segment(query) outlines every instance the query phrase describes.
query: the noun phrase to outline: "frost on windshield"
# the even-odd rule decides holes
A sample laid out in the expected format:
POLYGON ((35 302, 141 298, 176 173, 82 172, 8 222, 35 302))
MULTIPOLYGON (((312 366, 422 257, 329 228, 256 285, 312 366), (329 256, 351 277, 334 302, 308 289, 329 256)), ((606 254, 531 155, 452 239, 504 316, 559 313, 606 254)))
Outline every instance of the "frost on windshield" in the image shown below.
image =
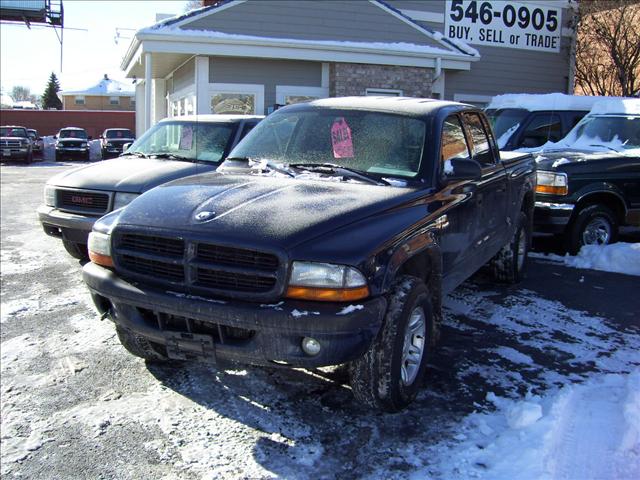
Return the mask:
POLYGON ((270 115, 255 128, 251 135, 238 145, 229 156, 235 157, 266 160, 275 165, 297 165, 330 164, 376 175, 407 177, 415 177, 419 170, 425 141, 426 127, 422 120, 401 115, 368 111, 327 109, 311 109, 290 111, 283 110, 270 115))

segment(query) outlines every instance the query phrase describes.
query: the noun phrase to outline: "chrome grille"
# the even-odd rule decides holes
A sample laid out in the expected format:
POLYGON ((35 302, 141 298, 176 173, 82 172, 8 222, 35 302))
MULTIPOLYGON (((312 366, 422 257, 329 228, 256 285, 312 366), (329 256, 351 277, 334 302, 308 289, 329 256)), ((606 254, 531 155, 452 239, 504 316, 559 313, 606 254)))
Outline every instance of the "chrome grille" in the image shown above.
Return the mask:
POLYGON ((14 140, 3 140, 0 145, 1 147, 10 148, 19 148, 22 146, 20 141, 14 140))
POLYGON ((103 214, 108 212, 110 196, 106 193, 91 191, 67 190, 56 189, 57 203, 57 207, 64 210, 75 212, 97 214, 103 214))
POLYGON ((283 290, 286 262, 274 253, 217 244, 162 234, 141 234, 128 231, 124 229, 116 229, 113 234, 113 257, 118 273, 125 278, 129 277, 137 281, 162 286, 183 292, 225 297, 261 300, 279 297, 283 290))

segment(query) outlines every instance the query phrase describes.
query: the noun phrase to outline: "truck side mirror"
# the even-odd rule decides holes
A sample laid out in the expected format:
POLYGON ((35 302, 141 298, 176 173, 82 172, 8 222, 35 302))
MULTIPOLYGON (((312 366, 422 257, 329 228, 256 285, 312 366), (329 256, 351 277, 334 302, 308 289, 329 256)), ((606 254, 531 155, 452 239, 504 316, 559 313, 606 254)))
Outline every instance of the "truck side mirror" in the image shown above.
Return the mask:
POLYGON ((444 166, 443 177, 444 183, 451 183, 466 180, 476 180, 481 178, 482 170, 480 164, 475 160, 467 158, 456 158, 445 161, 444 166))

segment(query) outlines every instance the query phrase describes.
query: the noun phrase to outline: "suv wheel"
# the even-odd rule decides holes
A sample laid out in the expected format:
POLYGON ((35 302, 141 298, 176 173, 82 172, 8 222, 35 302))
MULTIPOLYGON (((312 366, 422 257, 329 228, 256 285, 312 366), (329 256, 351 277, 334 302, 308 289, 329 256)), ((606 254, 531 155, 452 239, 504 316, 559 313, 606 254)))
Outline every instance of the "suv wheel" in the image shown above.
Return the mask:
POLYGON ((88 260, 89 258, 87 249, 86 245, 66 240, 63 240, 63 245, 66 251, 73 257, 80 260, 88 260))
POLYGON ((574 220, 570 223, 566 236, 567 249, 572 255, 576 255, 583 245, 604 245, 613 243, 617 240, 618 232, 618 223, 614 214, 608 207, 598 204, 594 204, 586 207, 580 210, 574 220))
POLYGON ((404 408, 414 400, 421 385, 425 371, 430 344, 433 321, 433 310, 425 283, 413 276, 402 276, 395 281, 389 293, 389 303, 382 327, 373 343, 364 355, 351 363, 349 367, 351 388, 357 400, 369 406, 391 412, 396 412, 404 408))
POLYGON ((530 244, 529 224, 527 216, 523 212, 519 212, 516 229, 513 236, 509 242, 489 261, 488 266, 492 276, 498 281, 512 284, 521 281, 524 277, 530 244))
POLYGON ((169 360, 165 354, 160 352, 161 347, 136 334, 129 329, 116 325, 116 333, 121 343, 125 349, 135 356, 142 358, 149 361, 164 362, 169 360))

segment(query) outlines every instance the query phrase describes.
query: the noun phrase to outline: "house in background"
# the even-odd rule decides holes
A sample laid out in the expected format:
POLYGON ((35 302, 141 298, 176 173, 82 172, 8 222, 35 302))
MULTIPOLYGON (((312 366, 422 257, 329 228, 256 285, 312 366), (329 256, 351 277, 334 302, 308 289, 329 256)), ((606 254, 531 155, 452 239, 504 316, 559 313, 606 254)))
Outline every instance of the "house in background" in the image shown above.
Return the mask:
POLYGON ((568 27, 572 20, 570 0, 524 0, 519 3, 488 1, 479 6, 476 1, 358 0, 269 0, 231 0, 214 4, 157 23, 136 33, 121 65, 128 78, 136 79, 136 130, 139 135, 162 118, 193 113, 237 113, 266 114, 279 105, 329 96, 364 95, 393 95, 448 99, 485 105, 493 95, 510 92, 544 93, 572 91, 572 32, 568 27))
POLYGON ((98 84, 83 90, 67 90, 58 92, 59 97, 63 103, 63 110, 82 110, 115 111, 135 111, 135 88, 133 84, 129 84, 110 79, 105 74, 98 84))

